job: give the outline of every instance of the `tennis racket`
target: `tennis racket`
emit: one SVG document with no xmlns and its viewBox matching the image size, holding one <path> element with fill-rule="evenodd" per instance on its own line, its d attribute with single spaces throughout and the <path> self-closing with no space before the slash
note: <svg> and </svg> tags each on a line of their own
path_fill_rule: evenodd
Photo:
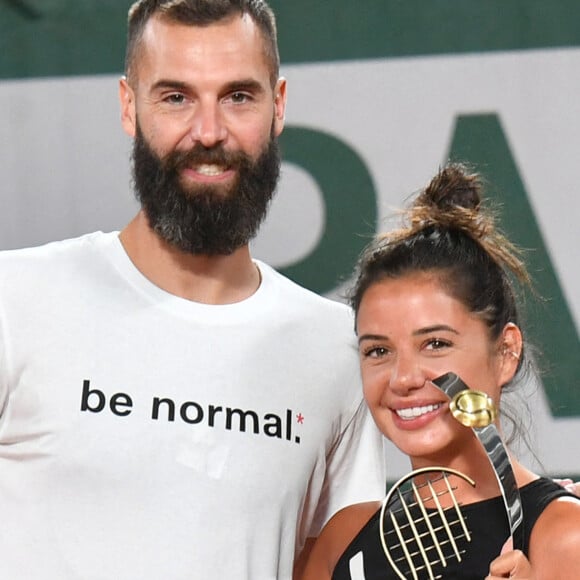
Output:
<svg viewBox="0 0 580 580">
<path fill-rule="evenodd" d="M 402 580 L 411 579 L 417 580 L 422 579 L 436 580 L 442 578 L 448 563 L 453 560 L 460 562 L 468 544 L 471 540 L 471 534 L 455 496 L 458 483 L 461 479 L 474 488 L 475 482 L 460 472 L 452 469 L 440 467 L 431 467 L 414 470 L 395 483 L 388 493 L 382 504 L 379 517 L 380 540 L 385 554 L 393 570 Z"/>
</svg>

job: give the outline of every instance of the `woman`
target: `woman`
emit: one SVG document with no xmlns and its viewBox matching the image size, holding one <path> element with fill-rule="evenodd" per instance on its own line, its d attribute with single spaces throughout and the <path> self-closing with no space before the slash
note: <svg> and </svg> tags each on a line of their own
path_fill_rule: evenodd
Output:
<svg viewBox="0 0 580 580">
<path fill-rule="evenodd" d="M 485 393 L 499 404 L 503 391 L 514 384 L 524 365 L 524 346 L 511 276 L 528 285 L 530 280 L 515 248 L 495 229 L 493 218 L 481 205 L 480 179 L 460 165 L 448 165 L 430 183 L 407 212 L 406 226 L 377 239 L 363 254 L 351 300 L 355 314 L 365 398 L 379 429 L 400 449 L 409 456 L 413 469 L 439 465 L 459 471 L 476 481 L 475 487 L 459 482 L 455 494 L 475 531 L 461 563 L 444 571 L 442 578 L 530 578 L 556 580 L 580 577 L 580 501 L 557 484 L 536 475 L 512 458 L 512 465 L 523 504 L 525 538 L 523 552 L 510 550 L 509 543 L 504 544 L 510 533 L 496 477 L 484 449 L 472 430 L 460 424 L 451 414 L 447 397 L 430 381 L 450 371 L 456 374 L 470 387 Z M 306 568 L 304 580 L 350 579 L 353 561 L 358 558 L 362 579 L 398 577 L 387 573 L 389 565 L 380 546 L 380 503 L 374 502 L 347 507 L 332 518 L 318 538 Z"/>
</svg>

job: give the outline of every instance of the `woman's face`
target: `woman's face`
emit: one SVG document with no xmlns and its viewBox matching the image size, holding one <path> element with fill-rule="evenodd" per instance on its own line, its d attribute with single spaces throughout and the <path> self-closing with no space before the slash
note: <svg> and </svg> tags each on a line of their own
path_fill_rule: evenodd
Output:
<svg viewBox="0 0 580 580">
<path fill-rule="evenodd" d="M 512 354 L 521 352 L 521 336 L 516 326 L 509 323 L 498 340 L 492 340 L 487 326 L 480 318 L 469 312 L 462 303 L 448 294 L 433 274 L 413 274 L 397 279 L 385 279 L 370 286 L 363 296 L 357 318 L 360 357 L 365 398 L 376 422 L 383 433 L 406 454 L 416 459 L 416 467 L 426 462 L 449 460 L 461 451 L 461 441 L 472 439 L 472 431 L 461 425 L 450 415 L 447 398 L 430 380 L 448 372 L 455 372 L 470 388 L 486 392 L 497 404 L 502 386 L 511 380 L 517 368 L 517 358 Z"/>
</svg>

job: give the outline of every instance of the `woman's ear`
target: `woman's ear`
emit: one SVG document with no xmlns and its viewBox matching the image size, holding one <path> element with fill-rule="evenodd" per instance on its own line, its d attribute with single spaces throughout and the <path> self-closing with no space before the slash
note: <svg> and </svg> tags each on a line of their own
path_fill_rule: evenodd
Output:
<svg viewBox="0 0 580 580">
<path fill-rule="evenodd" d="M 513 323 L 508 323 L 503 329 L 499 344 L 500 344 L 500 384 L 503 385 L 511 381 L 515 375 L 519 367 L 521 358 L 523 355 L 523 340 L 521 332 L 518 326 Z"/>
</svg>

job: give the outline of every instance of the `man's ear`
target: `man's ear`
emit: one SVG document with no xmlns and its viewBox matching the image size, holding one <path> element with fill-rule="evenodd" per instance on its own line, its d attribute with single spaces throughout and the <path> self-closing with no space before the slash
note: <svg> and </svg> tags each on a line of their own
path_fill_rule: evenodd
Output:
<svg viewBox="0 0 580 580">
<path fill-rule="evenodd" d="M 121 115 L 121 121 L 123 129 L 130 137 L 134 137 L 136 132 L 136 114 L 135 95 L 133 89 L 130 87 L 126 77 L 122 77 L 119 82 L 119 92 Z"/>
<path fill-rule="evenodd" d="M 504 327 L 500 341 L 500 384 L 504 385 L 512 380 L 519 368 L 520 360 L 523 355 L 523 340 L 521 332 L 518 326 L 513 323 L 509 323 Z"/>
<path fill-rule="evenodd" d="M 286 104 L 287 95 L 286 90 L 287 83 L 285 78 L 280 77 L 274 89 L 274 131 L 276 136 L 280 135 L 284 127 Z"/>
</svg>

